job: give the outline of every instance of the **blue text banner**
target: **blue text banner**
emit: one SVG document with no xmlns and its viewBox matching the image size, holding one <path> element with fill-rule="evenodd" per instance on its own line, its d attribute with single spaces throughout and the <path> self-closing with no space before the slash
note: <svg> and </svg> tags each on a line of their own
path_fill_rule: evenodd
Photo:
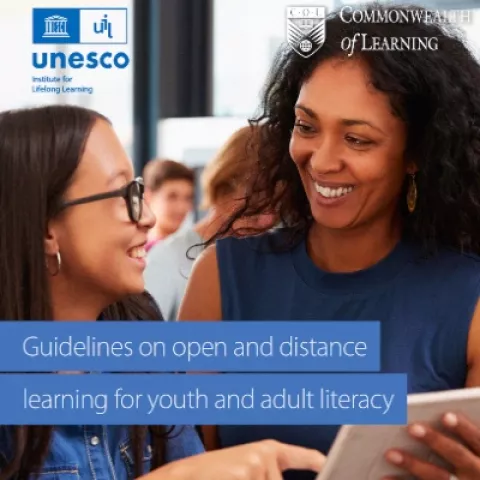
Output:
<svg viewBox="0 0 480 480">
<path fill-rule="evenodd" d="M 191 371 L 256 372 L 378 372 L 380 368 L 380 322 L 341 321 L 337 322 L 316 321 L 212 322 L 37 322 L 33 321 L 15 322 L 0 322 L 0 372 L 52 372 L 62 370 L 117 372 L 168 372 Z"/>
</svg>

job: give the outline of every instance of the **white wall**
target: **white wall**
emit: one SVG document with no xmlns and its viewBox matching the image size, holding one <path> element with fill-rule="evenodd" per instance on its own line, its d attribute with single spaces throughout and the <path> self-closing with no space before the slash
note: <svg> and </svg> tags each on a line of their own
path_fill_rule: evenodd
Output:
<svg viewBox="0 0 480 480">
<path fill-rule="evenodd" d="M 204 165 L 211 155 L 238 129 L 248 124 L 247 118 L 239 117 L 204 117 L 200 118 L 168 119 L 159 122 L 158 129 L 158 156 L 167 157 L 178 161 L 182 161 L 191 166 L 195 166 Z"/>
</svg>

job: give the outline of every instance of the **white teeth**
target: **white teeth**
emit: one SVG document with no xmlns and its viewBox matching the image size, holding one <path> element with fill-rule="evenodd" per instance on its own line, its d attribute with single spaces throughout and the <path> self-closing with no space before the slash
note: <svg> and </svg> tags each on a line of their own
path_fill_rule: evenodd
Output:
<svg viewBox="0 0 480 480">
<path fill-rule="evenodd" d="M 129 255 L 130 257 L 140 259 L 145 257 L 146 255 L 146 251 L 144 247 L 134 247 L 129 251 Z"/>
<path fill-rule="evenodd" d="M 316 191 L 326 198 L 333 198 L 340 197 L 349 193 L 353 191 L 354 187 L 352 186 L 347 186 L 334 188 L 321 186 L 314 181 L 314 184 Z"/>
</svg>

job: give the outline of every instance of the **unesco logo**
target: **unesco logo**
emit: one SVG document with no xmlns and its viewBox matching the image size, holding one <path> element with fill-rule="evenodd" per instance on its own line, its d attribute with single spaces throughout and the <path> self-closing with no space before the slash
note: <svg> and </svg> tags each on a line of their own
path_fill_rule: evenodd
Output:
<svg viewBox="0 0 480 480">
<path fill-rule="evenodd" d="M 83 46 L 92 45 L 126 45 L 128 41 L 127 35 L 128 25 L 127 8 L 33 8 L 33 41 L 34 45 L 59 44 L 67 44 Z M 82 51 L 74 51 L 67 54 L 62 52 L 33 52 L 32 59 L 32 66 L 37 69 L 59 69 L 71 68 L 76 69 L 85 68 L 94 69 L 99 67 L 107 69 L 115 68 L 122 69 L 126 68 L 130 62 L 129 56 L 125 52 L 119 51 L 85 51 L 82 47 Z"/>
</svg>

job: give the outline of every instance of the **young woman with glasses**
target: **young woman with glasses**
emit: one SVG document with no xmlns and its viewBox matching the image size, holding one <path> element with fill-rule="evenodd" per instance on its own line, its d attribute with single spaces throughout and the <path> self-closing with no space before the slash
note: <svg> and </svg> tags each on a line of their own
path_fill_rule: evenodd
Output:
<svg viewBox="0 0 480 480">
<path fill-rule="evenodd" d="M 161 315 L 151 297 L 144 292 L 145 245 L 148 231 L 156 221 L 143 199 L 143 181 L 133 177 L 132 166 L 107 119 L 95 112 L 72 106 L 53 106 L 0 113 L 0 269 L 2 292 L 0 299 L 0 319 L 21 321 L 36 320 L 70 321 L 101 320 L 161 320 Z M 268 441 L 206 454 L 193 427 L 95 426 L 73 425 L 69 426 L 0 426 L 0 479 L 27 480 L 39 474 L 42 480 L 65 479 L 112 479 L 123 480 L 141 477 L 150 480 L 234 480 L 268 480 L 281 478 L 281 471 L 292 467 L 319 471 L 324 457 L 318 452 Z"/>
</svg>

